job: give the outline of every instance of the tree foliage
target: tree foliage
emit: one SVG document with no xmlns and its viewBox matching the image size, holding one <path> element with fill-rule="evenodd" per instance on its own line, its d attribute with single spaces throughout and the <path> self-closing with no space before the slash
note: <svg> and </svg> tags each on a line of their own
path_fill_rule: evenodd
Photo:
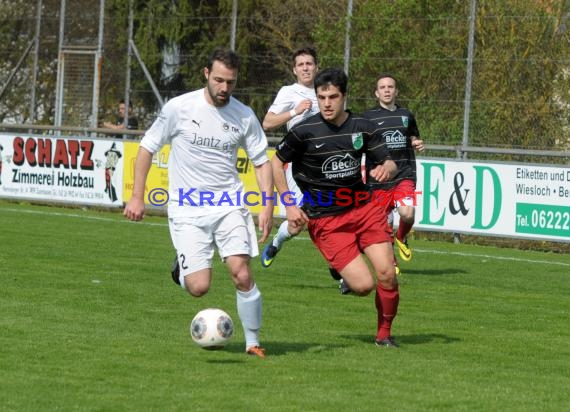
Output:
<svg viewBox="0 0 570 412">
<path fill-rule="evenodd" d="M 345 30 L 350 22 L 349 103 L 353 111 L 362 111 L 376 104 L 372 93 L 377 74 L 389 71 L 397 77 L 400 91 L 400 103 L 410 108 L 417 116 L 422 133 L 429 143 L 460 145 L 462 140 L 465 102 L 469 16 L 469 0 L 354 0 L 351 20 L 347 20 L 347 0 L 322 1 L 240 0 L 238 4 L 235 48 L 243 58 L 236 95 L 250 105 L 262 118 L 281 85 L 294 82 L 291 69 L 291 54 L 296 48 L 311 45 L 317 48 L 321 68 L 331 66 L 345 67 Z M 565 144 L 568 134 L 570 51 L 570 0 L 477 0 L 476 25 L 469 140 L 472 145 L 550 148 Z M 162 97 L 167 99 L 204 85 L 202 68 L 213 47 L 230 45 L 233 0 L 133 0 L 134 42 Z M 124 97 L 127 55 L 129 0 L 106 0 L 103 75 L 101 81 L 101 115 L 114 109 L 117 100 Z M 33 35 L 35 10 L 21 0 L 2 0 L 0 4 L 3 11 L 0 35 L 0 84 L 5 80 Z M 52 123 L 56 73 L 59 0 L 43 0 L 38 104 L 41 123 Z M 20 70 L 0 102 L 0 120 L 26 121 L 30 66 L 29 61 L 25 69 Z M 132 55 L 130 97 L 146 127 L 159 106 L 140 64 Z M 76 0 L 73 7 L 85 10 L 95 9 L 92 1 Z M 86 12 L 70 16 L 80 28 L 82 19 L 94 17 Z"/>
<path fill-rule="evenodd" d="M 557 34 L 559 17 L 562 9 L 555 12 L 551 7 L 544 7 L 547 3 L 554 5 L 554 1 L 546 2 L 510 1 L 508 5 L 486 0 L 480 2 L 476 27 L 478 37 L 476 63 L 477 67 L 474 77 L 473 102 L 473 111 L 474 127 L 481 131 L 474 142 L 478 145 L 502 145 L 506 143 L 519 147 L 554 147 L 554 139 L 560 132 L 560 122 L 563 116 L 568 116 L 553 102 L 557 92 L 554 81 L 570 64 L 568 50 L 568 34 Z M 532 13 L 528 10 L 533 3 Z"/>
</svg>

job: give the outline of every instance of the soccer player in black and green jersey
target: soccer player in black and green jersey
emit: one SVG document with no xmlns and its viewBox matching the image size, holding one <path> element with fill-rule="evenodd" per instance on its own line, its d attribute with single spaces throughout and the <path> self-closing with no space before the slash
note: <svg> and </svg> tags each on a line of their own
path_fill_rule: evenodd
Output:
<svg viewBox="0 0 570 412">
<path fill-rule="evenodd" d="M 394 267 L 391 234 L 383 208 L 379 211 L 361 178 L 361 158 L 365 153 L 371 167 L 370 175 L 380 182 L 391 179 L 396 171 L 396 166 L 389 156 L 384 139 L 375 124 L 344 109 L 348 81 L 345 73 L 339 69 L 326 69 L 316 75 L 315 87 L 320 113 L 313 115 L 291 129 L 277 147 L 272 163 L 275 184 L 284 201 L 288 222 L 298 226 L 307 223 L 311 239 L 332 268 L 338 271 L 355 294 L 364 296 L 375 290 L 376 294 L 375 304 L 378 317 L 378 324 L 375 341 L 378 346 L 397 347 L 391 333 L 392 321 L 396 315 L 399 299 L 398 286 Z M 298 207 L 288 196 L 289 189 L 283 167 L 287 163 L 292 163 L 293 177 L 303 195 L 302 206 Z M 362 254 L 366 255 L 373 268 L 372 274 Z"/>
<path fill-rule="evenodd" d="M 375 95 L 378 100 L 379 106 L 364 113 L 363 117 L 369 119 L 377 125 L 385 139 L 391 158 L 397 163 L 398 169 L 395 177 L 386 182 L 379 182 L 372 178 L 368 180 L 368 184 L 375 192 L 374 196 L 377 203 L 385 205 L 390 222 L 392 216 L 392 212 L 396 209 L 400 217 L 398 229 L 394 237 L 394 241 L 403 260 L 408 261 L 412 260 L 412 252 L 408 245 L 407 236 L 414 224 L 415 216 L 416 194 L 415 190 L 416 180 L 416 165 L 415 150 L 424 151 L 424 143 L 420 138 L 420 134 L 415 117 L 409 110 L 396 104 L 398 91 L 395 77 L 388 73 L 383 73 L 378 76 L 376 83 Z M 374 166 L 367 164 L 367 169 Z"/>
</svg>

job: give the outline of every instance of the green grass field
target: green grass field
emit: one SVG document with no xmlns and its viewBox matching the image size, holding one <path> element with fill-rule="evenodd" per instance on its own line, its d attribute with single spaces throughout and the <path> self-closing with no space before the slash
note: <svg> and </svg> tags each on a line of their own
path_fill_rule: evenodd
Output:
<svg viewBox="0 0 570 412">
<path fill-rule="evenodd" d="M 548 411 L 570 411 L 570 255 L 416 240 L 410 243 L 416 253 L 412 262 L 402 264 L 400 309 L 393 331 L 401 346 L 398 350 L 373 346 L 376 316 L 372 297 L 340 296 L 322 258 L 305 235 L 288 243 L 270 269 L 262 269 L 257 259 L 251 264 L 264 299 L 264 325 L 261 338 L 269 356 L 264 360 L 246 356 L 235 306 L 235 291 L 223 267 L 217 259 L 211 293 L 197 300 L 173 284 L 168 273 L 173 253 L 165 217 L 150 217 L 139 223 L 127 222 L 119 213 L 0 202 L 0 349 L 0 411 Z M 205 351 L 192 343 L 188 324 L 198 310 L 212 306 L 224 308 L 234 319 L 237 333 L 223 351 Z"/>
</svg>

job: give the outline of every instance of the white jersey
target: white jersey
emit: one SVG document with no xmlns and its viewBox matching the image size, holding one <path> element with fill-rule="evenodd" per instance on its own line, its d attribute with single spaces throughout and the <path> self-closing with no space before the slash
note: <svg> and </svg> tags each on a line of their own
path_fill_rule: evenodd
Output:
<svg viewBox="0 0 570 412">
<path fill-rule="evenodd" d="M 295 84 L 284 86 L 280 89 L 274 101 L 268 110 L 270 112 L 277 114 L 283 113 L 295 108 L 302 100 L 308 99 L 312 101 L 312 105 L 310 110 L 307 110 L 301 114 L 294 117 L 287 122 L 287 130 L 290 130 L 293 126 L 306 118 L 319 112 L 318 104 L 314 88 L 307 87 L 296 82 Z"/>
<path fill-rule="evenodd" d="M 249 107 L 232 97 L 227 105 L 219 107 L 209 104 L 204 97 L 205 89 L 200 89 L 171 99 L 164 105 L 159 116 L 145 134 L 140 144 L 151 153 L 157 153 L 163 145 L 170 143 L 171 147 L 168 163 L 169 195 L 168 213 L 170 217 L 194 217 L 222 213 L 244 207 L 243 200 L 243 187 L 236 166 L 238 148 L 243 147 L 252 163 L 257 167 L 268 161 L 267 152 L 267 138 L 255 114 Z"/>
<path fill-rule="evenodd" d="M 267 111 L 276 114 L 287 112 L 294 108 L 302 101 L 309 98 L 312 102 L 311 109 L 304 112 L 292 118 L 288 121 L 286 126 L 288 131 L 296 124 L 309 117 L 319 112 L 318 104 L 314 88 L 309 88 L 299 83 L 295 83 L 291 85 L 283 86 L 279 91 L 274 101 Z M 287 181 L 290 191 L 294 192 L 297 204 L 302 198 L 302 194 L 292 176 L 292 168 L 290 164 L 285 168 Z"/>
</svg>

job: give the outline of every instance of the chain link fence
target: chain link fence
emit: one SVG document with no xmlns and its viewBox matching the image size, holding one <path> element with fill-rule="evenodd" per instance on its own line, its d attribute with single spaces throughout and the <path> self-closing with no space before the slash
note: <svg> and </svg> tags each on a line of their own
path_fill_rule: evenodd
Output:
<svg viewBox="0 0 570 412">
<path fill-rule="evenodd" d="M 424 2 L 380 1 L 357 1 L 349 8 L 350 1 L 314 2 L 310 7 L 322 13 L 314 17 L 292 13 L 280 16 L 278 3 L 268 2 L 268 8 L 255 2 L 236 2 L 241 13 L 233 16 L 229 0 L 217 8 L 205 8 L 199 12 L 163 10 L 145 10 L 139 3 L 131 9 L 133 30 L 129 32 L 129 2 L 106 1 L 104 17 L 103 58 L 97 116 L 99 123 L 113 116 L 119 100 L 127 98 L 133 105 L 141 130 L 149 126 L 160 108 L 157 92 L 164 100 L 204 85 L 202 71 L 207 56 L 215 45 L 229 46 L 234 34 L 237 48 L 244 61 L 235 96 L 252 106 L 261 120 L 281 85 L 294 82 L 289 56 L 295 48 L 309 44 L 317 46 L 321 67 L 340 66 L 349 70 L 350 84 L 349 100 L 352 111 L 362 111 L 376 105 L 373 93 L 375 77 L 379 72 L 390 71 L 399 79 L 399 103 L 415 112 L 424 138 L 430 145 L 428 155 L 457 157 L 459 147 L 463 156 L 509 160 L 567 163 L 570 146 L 570 36 L 567 29 L 570 12 L 569 1 L 536 1 L 531 8 L 516 0 L 500 2 L 501 8 L 489 1 L 447 2 L 449 7 L 416 10 L 410 5 Z M 0 102 L 0 122 L 53 125 L 57 108 L 56 87 L 62 3 L 58 0 L 38 1 L 42 13 L 26 2 L 27 7 L 10 7 L 0 39 L 0 82 L 3 86 Z M 76 55 L 63 90 L 70 99 L 61 126 L 86 126 L 85 114 L 92 101 L 85 84 L 93 81 L 92 62 L 82 62 Z M 97 37 L 98 3 L 68 1 L 65 11 L 65 43 L 79 45 Z M 469 60 L 470 23 L 473 23 L 474 56 Z M 506 148 L 534 152 L 540 156 L 500 152 Z M 25 54 L 26 47 L 36 36 L 40 47 Z M 270 136 L 273 142 L 280 137 L 280 131 Z M 130 41 L 139 52 L 139 56 L 128 46 Z M 510 10 L 511 14 L 495 14 L 499 10 Z M 166 34 L 169 27 L 174 31 L 171 39 Z M 33 93 L 35 101 L 32 110 L 29 103 Z M 186 36 L 178 32 L 192 29 Z M 32 74 L 38 79 L 32 86 Z M 470 67 L 472 82 L 467 80 Z M 542 151 L 555 151 L 555 156 Z"/>
</svg>

